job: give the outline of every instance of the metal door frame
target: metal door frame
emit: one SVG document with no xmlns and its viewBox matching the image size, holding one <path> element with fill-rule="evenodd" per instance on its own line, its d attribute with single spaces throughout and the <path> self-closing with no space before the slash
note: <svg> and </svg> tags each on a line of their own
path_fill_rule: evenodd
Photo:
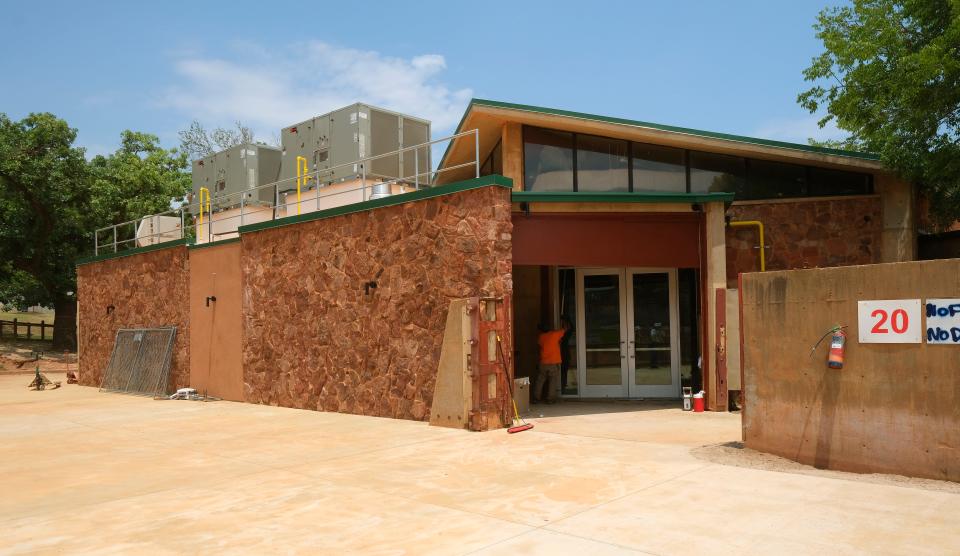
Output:
<svg viewBox="0 0 960 556">
<path fill-rule="evenodd" d="M 627 339 L 625 335 L 626 326 L 624 268 L 575 268 L 577 315 L 577 326 L 578 396 L 582 398 L 601 398 L 605 397 L 620 398 L 628 398 L 627 377 L 627 356 L 625 349 Z M 620 340 L 619 345 L 621 368 L 621 381 L 619 385 L 588 385 L 586 378 L 587 369 L 586 364 L 586 343 L 584 277 L 595 275 L 614 275 L 618 277 L 618 291 Z"/>
<path fill-rule="evenodd" d="M 627 326 L 625 330 L 627 334 L 627 363 L 628 371 L 627 382 L 628 398 L 678 398 L 680 393 L 679 298 L 677 276 L 677 268 L 641 268 L 633 267 L 625 269 L 624 286 L 626 296 L 622 302 L 626 304 L 625 311 L 627 315 Z M 633 336 L 630 332 L 634 329 L 633 276 L 639 274 L 664 274 L 668 275 L 668 298 L 669 308 L 671 385 L 639 385 L 635 384 L 636 376 L 636 360 L 632 348 Z"/>
<path fill-rule="evenodd" d="M 576 345 L 578 394 L 566 396 L 576 398 L 678 398 L 680 394 L 680 347 L 678 279 L 676 268 L 629 267 L 573 267 L 575 279 L 576 319 Z M 667 273 L 668 283 L 671 352 L 670 363 L 672 380 L 670 385 L 635 385 L 635 359 L 630 349 L 634 324 L 633 303 L 633 275 Z M 586 379 L 586 345 L 584 277 L 593 275 L 617 275 L 619 284 L 620 352 L 621 360 L 621 385 L 588 385 Z"/>
</svg>

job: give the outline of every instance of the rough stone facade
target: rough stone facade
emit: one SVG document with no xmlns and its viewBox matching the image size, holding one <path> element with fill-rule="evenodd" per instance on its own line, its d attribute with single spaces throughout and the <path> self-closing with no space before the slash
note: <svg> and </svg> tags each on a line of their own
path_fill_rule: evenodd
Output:
<svg viewBox="0 0 960 556">
<path fill-rule="evenodd" d="M 490 186 L 388 207 L 243 234 L 241 261 L 244 287 L 243 360 L 245 401 L 291 407 L 420 420 L 428 420 L 448 306 L 451 299 L 473 296 L 509 296 L 512 292 L 510 191 L 504 187 Z"/>
<path fill-rule="evenodd" d="M 782 270 L 880 263 L 882 227 L 881 201 L 879 196 L 846 198 L 837 197 L 826 200 L 808 200 L 771 201 L 754 204 L 734 204 L 727 212 L 727 217 L 733 220 L 760 220 L 765 226 L 766 258 L 766 270 Z M 752 227 L 728 228 L 726 234 L 727 275 L 729 287 L 736 287 L 738 273 L 760 270 L 757 229 Z"/>
<path fill-rule="evenodd" d="M 103 372 L 110 358 L 117 329 L 124 328 L 174 326 L 178 328 L 171 363 L 169 389 L 189 386 L 189 356 L 188 255 L 186 246 L 178 246 L 77 266 L 80 384 L 99 387 Z M 107 309 L 112 305 L 113 309 L 108 314 Z"/>
</svg>

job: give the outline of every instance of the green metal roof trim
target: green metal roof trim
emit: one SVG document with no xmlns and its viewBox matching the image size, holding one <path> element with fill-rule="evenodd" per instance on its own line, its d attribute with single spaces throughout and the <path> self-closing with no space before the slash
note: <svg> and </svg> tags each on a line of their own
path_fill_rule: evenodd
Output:
<svg viewBox="0 0 960 556">
<path fill-rule="evenodd" d="M 188 239 L 179 239 L 153 245 L 129 249 L 121 251 L 88 256 L 78 259 L 76 266 L 117 258 L 119 258 L 141 254 L 153 251 L 187 245 Z"/>
<path fill-rule="evenodd" d="M 379 208 L 403 204 L 409 202 L 447 195 L 488 186 L 497 186 L 512 190 L 513 180 L 496 174 L 453 183 L 390 196 L 384 198 L 366 201 L 314 212 L 243 226 L 238 229 L 241 234 L 323 219 L 348 214 L 367 211 Z"/>
<path fill-rule="evenodd" d="M 219 240 L 215 240 L 211 242 L 207 242 L 199 244 L 193 243 L 188 244 L 188 249 L 193 250 L 219 246 L 237 242 L 239 242 L 241 238 L 237 237 L 235 238 L 231 238 Z"/>
<path fill-rule="evenodd" d="M 880 155 L 873 153 L 868 153 L 763 139 L 745 136 L 687 128 L 592 114 L 534 106 L 474 98 L 472 99 L 458 125 L 455 133 L 459 133 L 463 124 L 474 105 L 560 116 L 593 121 L 639 127 L 700 137 L 725 140 L 754 145 L 778 148 L 819 154 L 839 156 L 875 161 L 880 161 Z M 452 143 L 444 153 L 439 168 L 442 168 Z"/>
<path fill-rule="evenodd" d="M 734 193 L 680 193 L 658 192 L 597 192 L 593 193 L 581 192 L 548 192 L 526 191 L 513 191 L 512 196 L 512 202 L 553 202 L 576 203 L 695 203 L 716 202 L 731 203 L 734 199 Z"/>
</svg>

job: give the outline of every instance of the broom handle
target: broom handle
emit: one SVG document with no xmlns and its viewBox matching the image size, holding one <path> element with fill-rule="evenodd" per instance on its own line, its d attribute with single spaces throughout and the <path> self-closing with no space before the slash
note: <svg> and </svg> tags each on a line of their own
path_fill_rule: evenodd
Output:
<svg viewBox="0 0 960 556">
<path fill-rule="evenodd" d="M 506 384 L 512 400 L 514 397 L 511 381 L 509 376 L 507 372 L 507 366 L 499 334 L 497 334 L 496 338 L 498 355 L 503 369 L 503 373 Z"/>
</svg>

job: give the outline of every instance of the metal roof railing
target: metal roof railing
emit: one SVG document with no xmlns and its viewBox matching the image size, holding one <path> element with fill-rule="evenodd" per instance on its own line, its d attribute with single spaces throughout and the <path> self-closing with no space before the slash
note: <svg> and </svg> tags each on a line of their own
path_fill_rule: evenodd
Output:
<svg viewBox="0 0 960 556">
<path fill-rule="evenodd" d="M 309 210 L 320 210 L 323 202 L 342 195 L 360 193 L 360 201 L 347 201 L 341 204 L 366 201 L 386 186 L 411 187 L 415 190 L 433 186 L 442 173 L 473 166 L 475 177 L 480 177 L 479 142 L 479 130 L 474 129 L 397 150 L 303 173 L 298 162 L 298 175 L 260 186 L 212 197 L 206 188 L 202 188 L 196 198 L 170 210 L 96 229 L 93 234 L 95 256 L 105 253 L 115 253 L 129 249 L 184 239 L 200 243 L 214 242 L 226 235 L 235 236 L 254 210 L 261 215 L 269 209 L 271 220 L 286 217 L 292 208 L 296 206 L 298 215 L 308 201 L 300 201 L 303 190 L 316 190 L 316 205 Z M 421 151 L 429 152 L 434 145 L 472 136 L 474 144 L 474 160 L 441 169 L 420 169 Z M 371 162 L 390 157 L 399 157 L 413 150 L 414 174 L 402 176 L 373 175 L 367 171 Z M 355 172 L 360 182 L 356 187 L 344 188 L 322 194 L 322 189 L 343 183 L 342 178 L 332 179 L 343 168 L 356 168 Z M 214 232 L 214 223 L 220 224 L 237 219 L 237 227 L 227 226 L 228 232 Z M 212 214 L 238 208 L 240 213 L 214 219 Z M 273 201 L 265 203 L 260 201 L 262 189 L 271 191 Z M 289 203 L 285 196 L 297 192 L 297 200 Z"/>
</svg>

